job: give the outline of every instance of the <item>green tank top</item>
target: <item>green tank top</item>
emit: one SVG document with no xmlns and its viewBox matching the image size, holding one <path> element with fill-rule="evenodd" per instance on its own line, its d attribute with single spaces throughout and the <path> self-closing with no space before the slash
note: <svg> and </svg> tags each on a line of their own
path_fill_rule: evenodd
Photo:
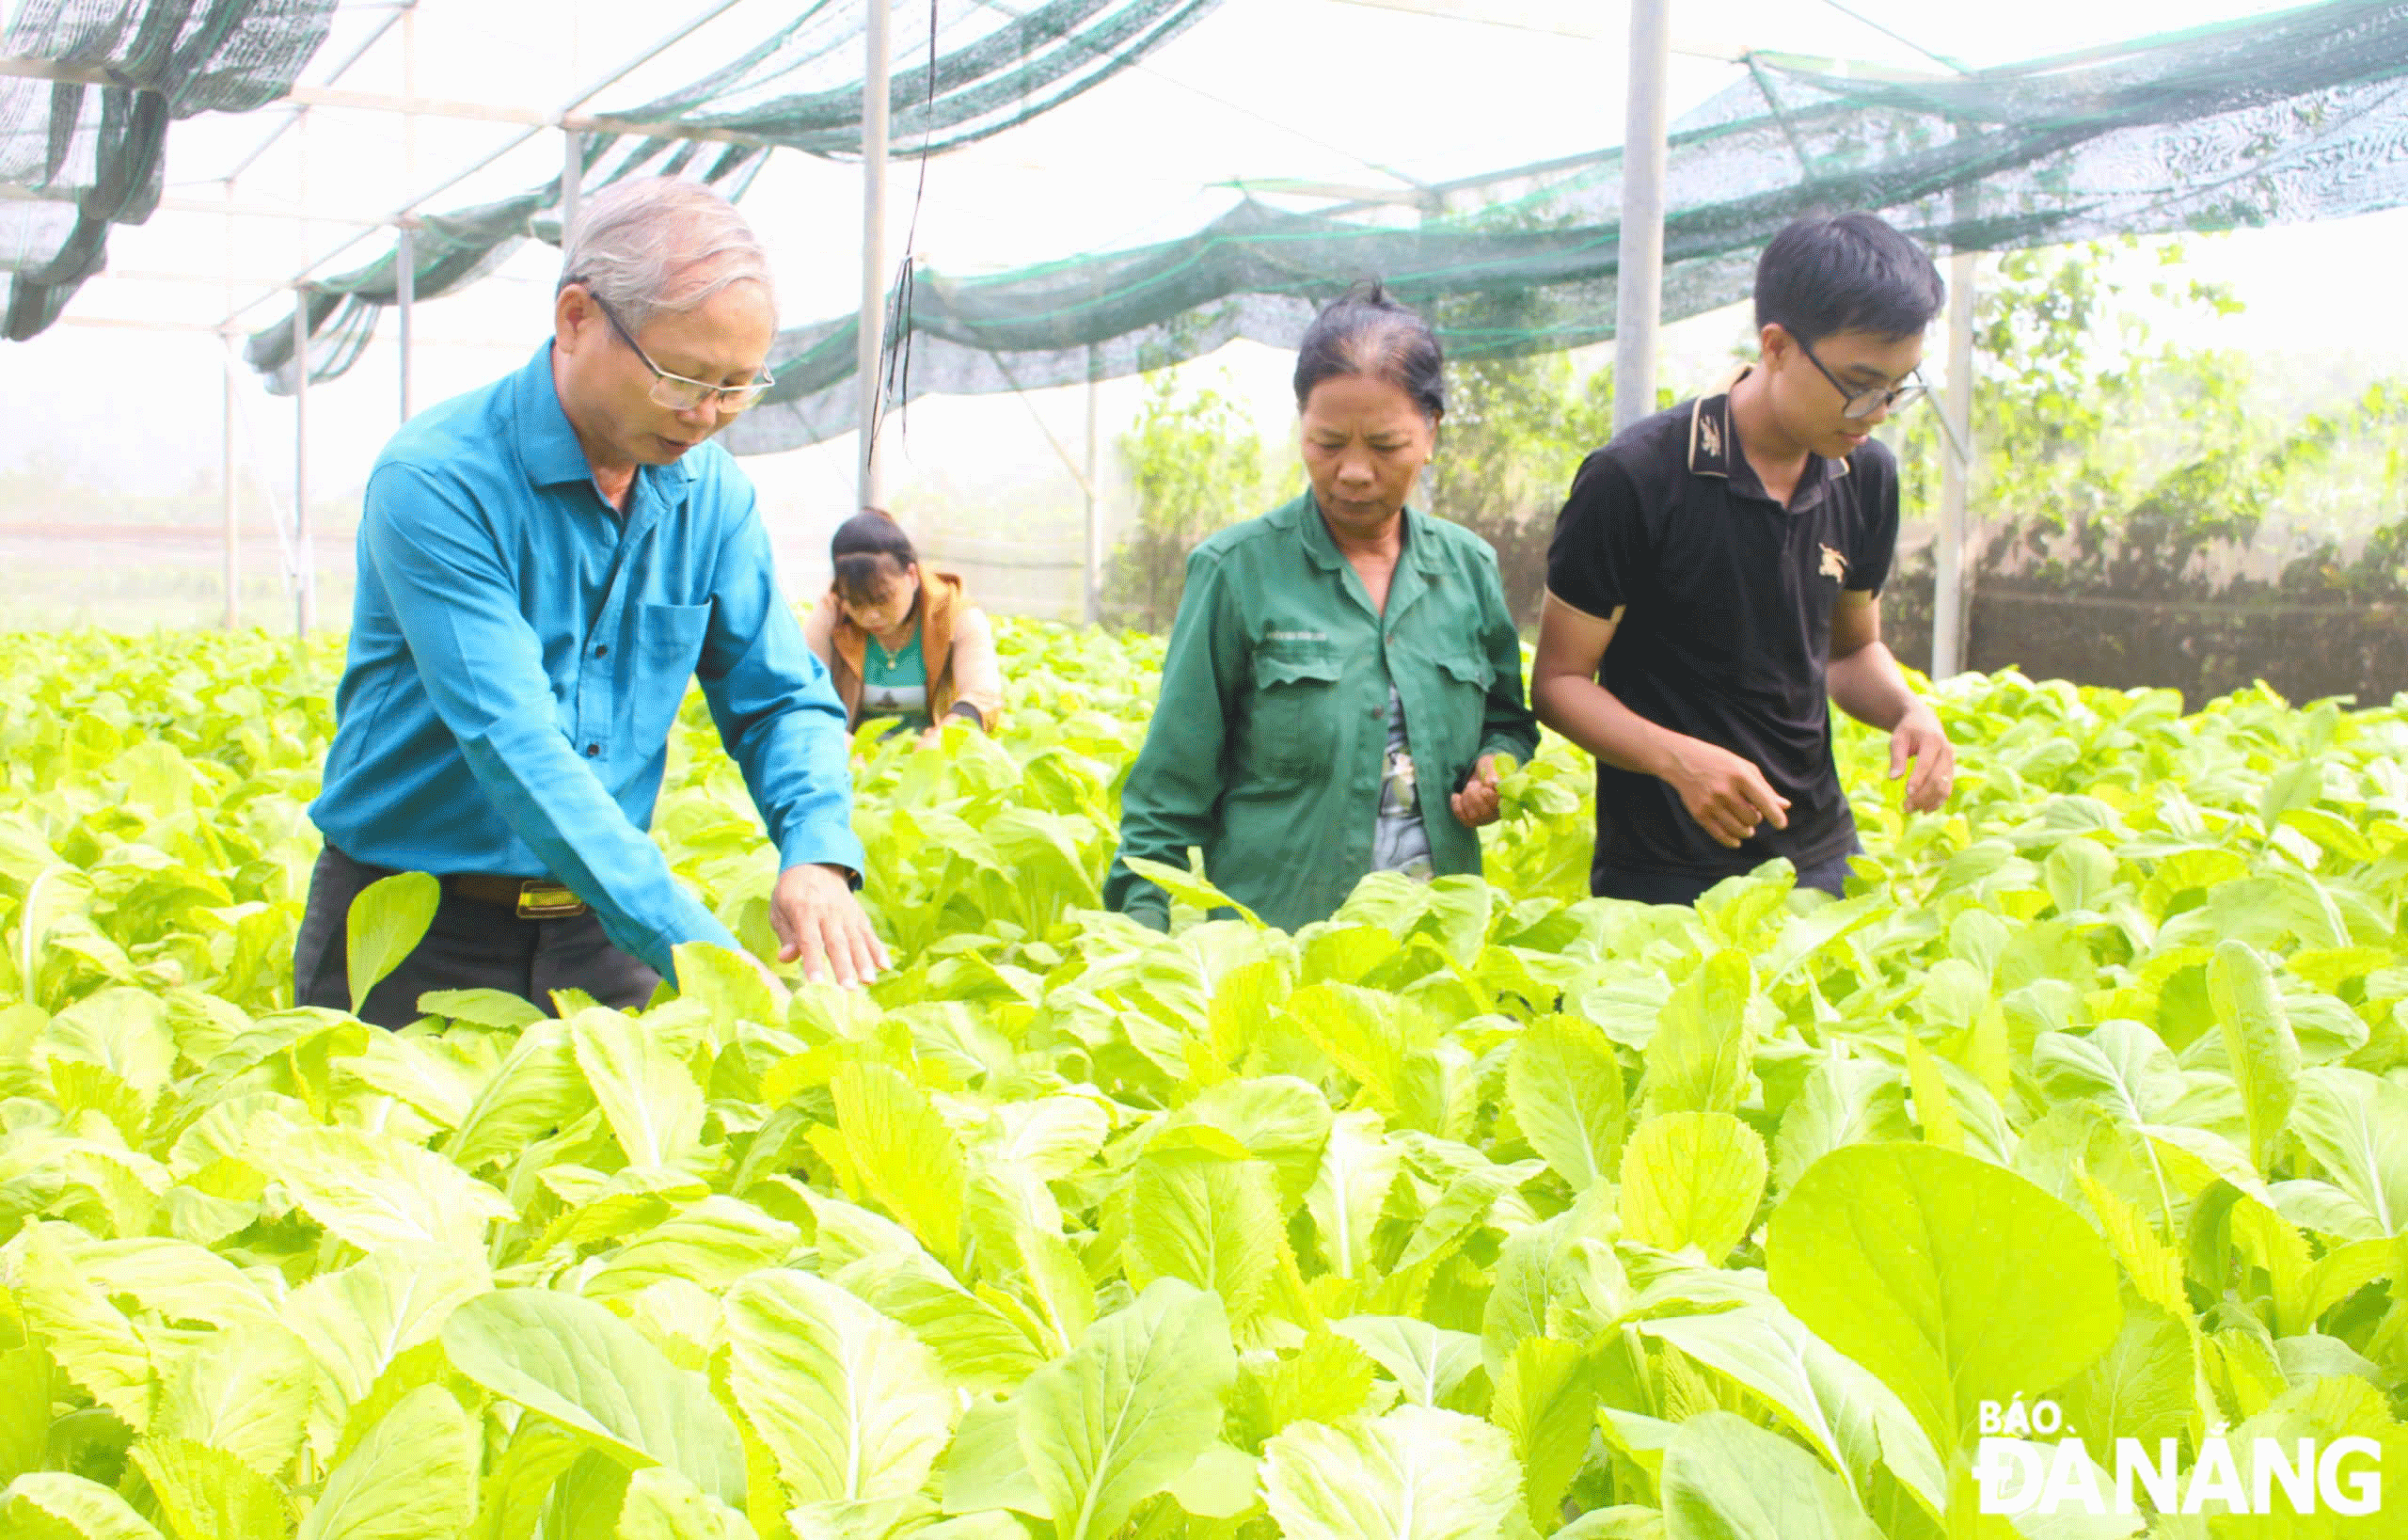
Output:
<svg viewBox="0 0 2408 1540">
<path fill-rule="evenodd" d="M 861 713 L 863 719 L 894 718 L 911 730 L 921 730 L 929 725 L 927 670 L 919 633 L 916 625 L 911 639 L 901 650 L 890 657 L 876 637 L 868 637 L 864 647 Z"/>
</svg>

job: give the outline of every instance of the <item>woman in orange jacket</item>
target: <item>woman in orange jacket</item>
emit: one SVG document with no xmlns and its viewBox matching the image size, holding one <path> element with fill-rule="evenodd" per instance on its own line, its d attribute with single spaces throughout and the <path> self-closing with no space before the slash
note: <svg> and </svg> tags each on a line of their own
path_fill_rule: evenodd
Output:
<svg viewBox="0 0 2408 1540">
<path fill-rule="evenodd" d="M 828 669 L 855 729 L 865 720 L 886 718 L 920 733 L 923 745 L 933 744 L 947 718 L 962 716 L 990 734 L 996 730 L 1002 707 L 1002 681 L 991 626 L 983 612 L 967 601 L 961 579 L 946 572 L 924 574 L 910 538 L 882 509 L 866 509 L 839 527 L 831 542 L 832 586 L 805 624 L 806 640 Z"/>
</svg>

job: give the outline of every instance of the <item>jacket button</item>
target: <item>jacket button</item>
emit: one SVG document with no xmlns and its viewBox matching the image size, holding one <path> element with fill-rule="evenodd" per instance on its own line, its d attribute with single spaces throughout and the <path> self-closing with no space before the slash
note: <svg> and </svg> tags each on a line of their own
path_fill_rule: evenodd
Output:
<svg viewBox="0 0 2408 1540">
<path fill-rule="evenodd" d="M 595 644 L 592 655 L 598 659 L 607 656 L 609 649 L 607 643 Z"/>
<path fill-rule="evenodd" d="M 598 743 L 590 743 L 586 749 L 587 757 L 598 757 L 601 751 Z"/>
</svg>

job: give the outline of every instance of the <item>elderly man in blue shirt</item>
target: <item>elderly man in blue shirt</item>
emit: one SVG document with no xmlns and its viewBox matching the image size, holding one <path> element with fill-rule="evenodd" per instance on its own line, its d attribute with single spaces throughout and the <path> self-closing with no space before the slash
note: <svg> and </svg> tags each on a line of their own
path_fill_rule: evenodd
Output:
<svg viewBox="0 0 2408 1540">
<path fill-rule="evenodd" d="M 642 1007 L 686 941 L 737 945 L 728 929 L 679 885 L 647 832 L 664 770 L 667 739 L 689 678 L 696 677 L 780 855 L 771 916 L 784 961 L 844 984 L 867 980 L 888 961 L 854 896 L 864 856 L 851 830 L 846 711 L 780 595 L 752 484 L 710 437 L 760 396 L 776 324 L 769 273 L 760 244 L 735 208 L 697 183 L 656 178 L 616 184 L 594 197 L 565 242 L 551 337 L 518 373 L 420 414 L 393 437 L 370 475 L 359 530 L 355 612 L 323 792 L 310 813 L 325 838 L 295 949 L 296 1000 L 347 1008 L 345 919 L 354 896 L 398 869 L 437 873 L 444 892 L 433 925 L 413 954 L 366 998 L 363 1018 L 388 1026 L 414 1021 L 422 992 L 486 987 L 539 1002 L 566 987 L 624 1009 Z"/>
</svg>

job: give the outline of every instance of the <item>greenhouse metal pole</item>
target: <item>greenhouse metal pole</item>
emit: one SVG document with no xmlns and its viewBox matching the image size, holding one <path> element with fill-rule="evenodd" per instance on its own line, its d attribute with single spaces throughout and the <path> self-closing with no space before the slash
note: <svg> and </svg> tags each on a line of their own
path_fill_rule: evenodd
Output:
<svg viewBox="0 0 2408 1540">
<path fill-rule="evenodd" d="M 565 250 L 569 232 L 578 216 L 581 194 L 581 135 L 574 130 L 564 130 L 564 147 L 559 211 L 562 246 Z"/>
<path fill-rule="evenodd" d="M 1941 512 L 1935 537 L 1935 582 L 1932 627 L 1931 678 L 1945 679 L 1963 668 L 1966 635 L 1964 539 L 1970 494 L 1973 356 L 1972 342 L 1977 256 L 1960 250 L 1952 256 L 1946 319 L 1948 335 L 1947 385 L 1941 404 L 1953 441 L 1943 448 Z"/>
<path fill-rule="evenodd" d="M 412 414 L 413 330 L 415 289 L 415 214 L 398 219 L 395 278 L 399 357 L 398 365 L 399 420 L 405 424 Z M 403 84 L 404 97 L 417 98 L 416 0 L 410 0 L 402 19 Z M 403 116 L 404 187 L 414 188 L 418 180 L 417 114 L 409 113 Z"/>
<path fill-rule="evenodd" d="M 223 420 L 222 457 L 224 627 L 230 631 L 239 627 L 239 509 L 235 479 L 237 402 L 233 373 L 229 370 L 221 370 Z M 224 221 L 225 302 L 230 310 L 234 293 L 234 221 L 230 215 Z M 229 177 L 224 185 L 229 203 L 234 198 L 234 178 Z M 222 345 L 231 347 L 235 329 L 224 328 Z"/>
<path fill-rule="evenodd" d="M 222 371 L 222 516 L 223 531 L 222 575 L 224 596 L 222 624 L 224 628 L 231 631 L 239 627 L 238 502 L 235 486 L 235 414 L 234 381 L 230 372 Z"/>
<path fill-rule="evenodd" d="M 870 0 L 867 9 L 863 126 L 863 226 L 862 255 L 863 283 L 857 341 L 860 435 L 858 506 L 883 506 L 878 439 L 883 405 L 882 346 L 885 325 L 885 180 L 890 103 L 889 0 Z"/>
<path fill-rule="evenodd" d="M 308 504 L 308 410 L 309 373 L 309 324 L 307 287 L 295 288 L 296 302 L 293 319 L 295 412 L 293 530 L 296 579 L 294 592 L 296 633 L 305 640 L 314 622 L 314 553 L 311 547 Z"/>
<path fill-rule="evenodd" d="M 1669 0 L 1633 0 L 1630 14 L 1628 73 L 1618 256 L 1614 418 L 1616 431 L 1653 413 L 1656 394 L 1655 374 L 1661 296 L 1666 167 L 1667 79 L 1670 48 Z"/>
<path fill-rule="evenodd" d="M 404 218 L 398 230 L 395 275 L 399 359 L 399 420 L 405 423 L 412 414 L 412 385 L 415 265 L 414 219 Z"/>
<path fill-rule="evenodd" d="M 1087 625 L 1101 624 L 1101 585 L 1103 556 L 1101 512 L 1098 487 L 1100 344 L 1088 344 L 1085 410 L 1085 614 Z"/>
</svg>

